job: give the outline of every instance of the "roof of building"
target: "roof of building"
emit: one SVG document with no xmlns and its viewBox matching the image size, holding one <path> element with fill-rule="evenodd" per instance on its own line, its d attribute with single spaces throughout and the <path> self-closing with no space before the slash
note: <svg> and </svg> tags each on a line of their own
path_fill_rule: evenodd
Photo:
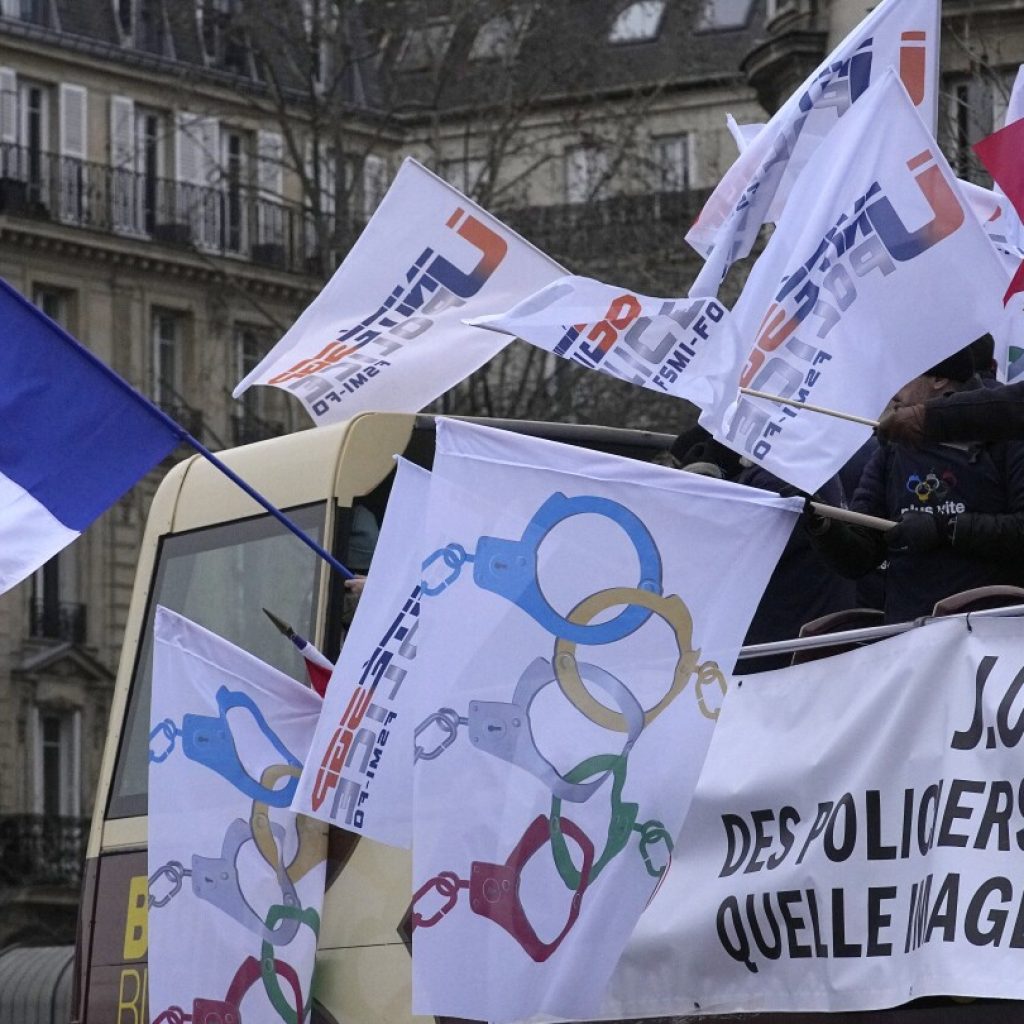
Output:
<svg viewBox="0 0 1024 1024">
<path fill-rule="evenodd" d="M 739 64 L 762 30 L 763 5 L 753 0 L 498 0 L 356 0 L 344 6 L 335 65 L 340 71 L 330 93 L 342 103 L 373 113 L 411 115 L 427 109 L 453 111 L 510 102 L 540 104 L 565 98 L 683 87 L 713 80 L 741 80 Z M 52 41 L 57 46 L 94 52 L 105 57 L 258 90 L 263 76 L 253 50 L 273 55 L 275 79 L 298 96 L 309 94 L 308 69 L 316 49 L 308 44 L 300 4 L 247 0 L 240 4 L 242 32 L 228 30 L 228 22 L 204 23 L 195 0 L 138 0 L 134 23 L 122 24 L 117 0 L 52 0 L 51 14 L 38 24 L 5 16 L 0 22 L 1 30 Z"/>
<path fill-rule="evenodd" d="M 693 85 L 713 80 L 742 80 L 738 65 L 762 29 L 763 6 L 754 0 L 564 0 L 511 4 L 494 0 L 391 0 L 372 5 L 376 31 L 384 57 L 380 67 L 388 72 L 383 83 L 394 105 L 414 111 L 417 106 L 449 110 L 512 101 L 553 101 L 569 96 L 596 96 Z"/>
</svg>

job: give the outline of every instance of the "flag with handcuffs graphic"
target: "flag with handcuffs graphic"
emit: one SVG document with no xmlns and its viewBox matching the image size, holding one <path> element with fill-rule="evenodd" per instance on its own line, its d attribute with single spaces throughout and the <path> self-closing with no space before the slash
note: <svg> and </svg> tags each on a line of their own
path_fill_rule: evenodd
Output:
<svg viewBox="0 0 1024 1024">
<path fill-rule="evenodd" d="M 244 1021 L 248 1024 L 299 1024 L 308 1018 L 311 983 L 324 893 L 327 846 L 327 826 L 288 810 L 322 704 L 317 694 L 214 634 L 162 606 L 156 611 L 150 744 L 149 831 L 149 996 L 153 1024 L 180 1024 L 185 1020 Z"/>
<path fill-rule="evenodd" d="M 503 1022 L 541 1014 L 579 1018 L 597 1010 L 603 988 L 637 919 L 665 874 L 746 627 L 799 512 L 798 502 L 748 488 L 479 426 L 442 421 L 432 475 L 420 596 L 422 611 L 412 700 L 415 733 L 412 932 L 415 1012 Z"/>
</svg>

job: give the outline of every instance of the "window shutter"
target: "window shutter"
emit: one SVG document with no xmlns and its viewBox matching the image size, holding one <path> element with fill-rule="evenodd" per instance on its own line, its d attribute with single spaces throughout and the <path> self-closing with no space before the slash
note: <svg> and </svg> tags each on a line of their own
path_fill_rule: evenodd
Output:
<svg viewBox="0 0 1024 1024">
<path fill-rule="evenodd" d="M 184 112 L 177 112 L 176 119 L 175 178 L 178 182 L 192 184 L 203 183 L 204 164 L 201 145 L 202 140 L 200 126 L 202 118 L 197 115 Z"/>
<path fill-rule="evenodd" d="M 60 155 L 83 160 L 87 158 L 87 90 L 82 86 L 67 84 L 60 84 Z"/>
<path fill-rule="evenodd" d="M 85 219 L 88 194 L 88 168 L 85 162 L 87 151 L 87 91 L 83 86 L 61 83 L 59 90 L 59 151 L 62 158 L 60 162 L 60 218 L 65 221 L 80 223 Z"/>
<path fill-rule="evenodd" d="M 269 131 L 259 131 L 257 137 L 257 185 L 262 199 L 280 199 L 283 192 L 283 139 L 280 133 Z"/>
<path fill-rule="evenodd" d="M 110 163 L 115 170 L 126 171 L 134 170 L 134 147 L 135 121 L 134 100 L 119 96 L 112 96 L 110 111 Z"/>
<path fill-rule="evenodd" d="M 15 71 L 9 68 L 0 68 L 0 143 L 16 144 L 19 138 L 18 125 L 18 102 L 17 79 Z"/>
<path fill-rule="evenodd" d="M 133 99 L 121 96 L 112 96 L 110 102 L 110 165 L 112 169 L 112 199 L 114 230 L 133 234 L 141 229 L 142 219 L 140 205 L 141 191 L 136 188 L 134 135 L 135 137 L 135 112 Z"/>
</svg>

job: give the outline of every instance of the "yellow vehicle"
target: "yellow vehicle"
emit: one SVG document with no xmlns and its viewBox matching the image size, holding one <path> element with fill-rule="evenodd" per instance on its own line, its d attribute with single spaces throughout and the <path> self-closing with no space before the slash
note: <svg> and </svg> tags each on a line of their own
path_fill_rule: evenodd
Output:
<svg viewBox="0 0 1024 1024">
<path fill-rule="evenodd" d="M 260 608 L 272 609 L 333 659 L 340 649 L 345 593 L 342 580 L 250 498 L 198 455 L 173 467 L 155 495 L 144 534 L 117 680 L 87 853 L 79 924 L 73 1020 L 78 1024 L 147 1024 L 147 808 L 149 708 L 153 615 L 158 604 L 174 609 L 293 676 L 303 670 L 294 650 L 267 621 Z M 368 413 L 338 425 L 277 438 L 222 453 L 223 461 L 353 570 L 365 569 L 365 539 L 357 528 L 368 510 L 379 523 L 388 499 L 395 452 L 429 468 L 434 454 L 434 421 L 426 416 Z M 411 896 L 411 862 L 408 854 L 332 828 L 325 903 L 313 996 L 312 1020 L 318 1024 L 392 1024 L 410 1019 L 411 959 L 400 926 Z M 669 436 L 607 428 L 495 421 L 491 424 L 645 460 L 668 446 Z"/>
</svg>

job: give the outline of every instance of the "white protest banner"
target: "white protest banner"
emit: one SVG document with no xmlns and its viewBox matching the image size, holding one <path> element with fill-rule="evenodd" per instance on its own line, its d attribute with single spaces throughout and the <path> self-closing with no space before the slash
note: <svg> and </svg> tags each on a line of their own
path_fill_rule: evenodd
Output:
<svg viewBox="0 0 1024 1024">
<path fill-rule="evenodd" d="M 400 458 L 367 580 L 325 697 L 323 709 L 293 803 L 293 809 L 387 844 L 409 848 L 412 840 L 412 804 L 413 730 L 404 683 L 416 656 L 420 606 L 420 574 L 422 525 L 429 491 L 430 473 Z"/>
<path fill-rule="evenodd" d="M 812 156 L 764 253 L 754 266 L 731 317 L 742 346 L 730 353 L 724 344 L 707 350 L 701 370 L 724 378 L 725 402 L 701 415 L 701 423 L 731 448 L 805 491 L 812 492 L 837 471 L 869 437 L 867 426 L 738 394 L 739 386 L 875 420 L 891 398 L 906 382 L 988 331 L 1001 304 L 1007 278 L 996 251 L 961 196 L 954 175 L 892 70 L 855 105 Z"/>
<path fill-rule="evenodd" d="M 739 124 L 732 114 L 727 114 L 727 127 L 736 144 L 740 155 L 746 150 L 756 137 L 759 132 L 765 127 L 764 123 Z"/>
<path fill-rule="evenodd" d="M 186 618 L 161 607 L 156 611 L 150 746 L 149 827 L 149 998 L 154 1022 L 172 1023 L 191 1013 L 193 1020 L 245 1020 L 246 1024 L 299 1024 L 307 1014 L 324 891 L 327 827 L 288 810 L 322 703 L 312 691 Z"/>
<path fill-rule="evenodd" d="M 871 84 L 881 79 L 890 66 L 897 68 L 915 105 L 934 134 L 937 114 L 941 0 L 883 0 L 836 48 L 745 147 L 712 194 L 685 238 L 706 259 L 714 256 L 713 264 L 700 273 L 690 295 L 715 295 L 731 263 L 749 253 L 762 224 L 778 221 L 796 182 L 819 145 L 843 116 L 861 100 Z"/>
<path fill-rule="evenodd" d="M 373 217 L 327 285 L 273 349 L 234 389 L 234 398 L 256 384 L 279 386 L 299 398 L 317 425 L 337 422 L 366 410 L 416 412 L 483 365 L 503 348 L 509 341 L 466 326 L 462 319 L 509 306 L 565 273 L 560 266 L 413 159 L 407 158 Z"/>
<path fill-rule="evenodd" d="M 727 309 L 714 299 L 665 299 L 641 295 L 585 277 L 568 276 L 549 285 L 503 313 L 479 317 L 471 321 L 473 325 L 507 333 L 584 366 L 656 391 L 687 399 L 703 407 L 711 405 L 720 397 L 711 390 L 711 381 L 700 372 L 700 355 L 731 330 Z"/>
<path fill-rule="evenodd" d="M 714 736 L 671 871 L 633 936 L 613 977 L 602 1015 L 629 1017 L 693 1012 L 842 1011 L 878 1009 L 937 994 L 1024 998 L 1024 886 L 1019 868 L 1024 831 L 1019 744 L 1024 734 L 1019 695 L 1024 677 L 1024 620 L 987 618 L 936 622 L 866 648 L 735 682 Z"/>
<path fill-rule="evenodd" d="M 417 729 L 414 801 L 413 1012 L 505 1022 L 539 1013 L 581 1017 L 596 1008 L 617 958 L 671 855 L 742 637 L 799 511 L 799 503 L 765 492 L 480 426 L 441 421 L 432 476 L 422 591 L 427 626 L 415 671 L 431 681 L 433 705 L 424 709 Z"/>
</svg>

